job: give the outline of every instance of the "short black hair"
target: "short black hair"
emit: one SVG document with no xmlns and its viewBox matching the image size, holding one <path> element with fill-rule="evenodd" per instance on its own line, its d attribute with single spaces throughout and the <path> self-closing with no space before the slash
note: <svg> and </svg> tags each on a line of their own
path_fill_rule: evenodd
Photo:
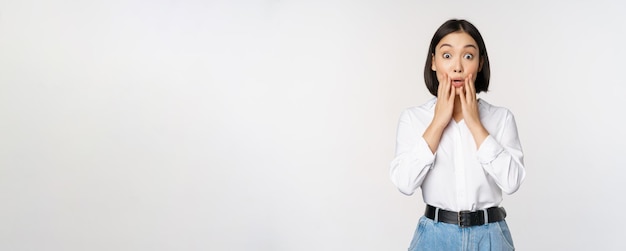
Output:
<svg viewBox="0 0 626 251">
<path fill-rule="evenodd" d="M 479 56 L 479 60 L 481 60 L 482 65 L 476 77 L 475 85 L 476 93 L 484 92 L 488 91 L 490 76 L 490 71 L 488 55 L 484 41 L 480 33 L 476 27 L 466 20 L 450 19 L 444 23 L 438 28 L 433 37 L 430 44 L 424 69 L 424 78 L 426 86 L 432 95 L 437 96 L 439 84 L 435 71 L 432 70 L 432 60 L 437 44 L 448 34 L 456 32 L 464 32 L 470 35 L 476 42 L 478 46 Z"/>
</svg>

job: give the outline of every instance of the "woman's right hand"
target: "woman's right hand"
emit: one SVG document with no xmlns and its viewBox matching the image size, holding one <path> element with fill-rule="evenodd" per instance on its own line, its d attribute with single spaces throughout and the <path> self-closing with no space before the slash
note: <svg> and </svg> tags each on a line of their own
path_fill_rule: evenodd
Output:
<svg viewBox="0 0 626 251">
<path fill-rule="evenodd" d="M 455 90 L 451 83 L 449 76 L 444 73 L 440 79 L 438 75 L 439 82 L 438 95 L 435 107 L 435 111 L 433 119 L 430 125 L 426 129 L 422 137 L 427 143 L 432 153 L 435 153 L 438 148 L 444 129 L 446 128 L 452 118 L 454 108 Z"/>
<path fill-rule="evenodd" d="M 444 73 L 439 79 L 438 94 L 433 121 L 431 122 L 434 126 L 441 127 L 445 128 L 448 124 L 452 118 L 454 107 L 454 101 L 456 96 L 455 89 L 452 85 L 450 79 L 448 75 Z"/>
</svg>

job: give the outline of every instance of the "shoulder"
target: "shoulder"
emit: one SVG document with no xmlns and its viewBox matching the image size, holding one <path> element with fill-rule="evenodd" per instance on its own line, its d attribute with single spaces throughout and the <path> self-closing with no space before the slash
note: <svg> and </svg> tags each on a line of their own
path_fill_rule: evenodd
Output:
<svg viewBox="0 0 626 251">
<path fill-rule="evenodd" d="M 496 120 L 508 120 L 513 118 L 513 114 L 508 108 L 500 106 L 497 106 L 489 103 L 483 99 L 479 99 L 479 111 L 481 119 Z"/>
<path fill-rule="evenodd" d="M 431 121 L 434 114 L 434 110 L 436 102 L 436 98 L 433 98 L 421 105 L 409 107 L 404 110 L 401 115 L 401 119 L 406 120 L 410 120 L 414 122 L 428 123 Z"/>
<path fill-rule="evenodd" d="M 426 114 L 434 112 L 434 108 L 436 103 L 436 98 L 433 98 L 421 105 L 413 106 L 406 108 L 403 112 L 403 116 L 409 115 L 413 115 Z"/>
</svg>

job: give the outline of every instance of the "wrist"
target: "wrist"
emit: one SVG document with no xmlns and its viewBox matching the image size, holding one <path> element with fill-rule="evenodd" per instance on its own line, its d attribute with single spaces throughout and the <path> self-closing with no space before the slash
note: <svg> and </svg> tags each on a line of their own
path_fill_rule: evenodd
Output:
<svg viewBox="0 0 626 251">
<path fill-rule="evenodd" d="M 433 127 L 438 128 L 442 130 L 445 129 L 450 122 L 451 118 L 443 119 L 444 118 L 439 118 L 435 117 L 432 121 L 430 125 L 430 127 Z"/>
<path fill-rule="evenodd" d="M 481 125 L 483 124 L 479 124 L 479 125 L 469 128 L 475 141 L 477 149 L 478 148 L 479 148 L 483 141 L 489 136 L 489 132 Z"/>
</svg>

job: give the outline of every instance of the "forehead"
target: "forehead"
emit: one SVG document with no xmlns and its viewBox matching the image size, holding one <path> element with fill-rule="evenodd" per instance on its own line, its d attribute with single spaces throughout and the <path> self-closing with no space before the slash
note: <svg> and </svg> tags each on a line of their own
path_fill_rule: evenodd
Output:
<svg viewBox="0 0 626 251">
<path fill-rule="evenodd" d="M 472 45 L 476 48 L 478 48 L 478 46 L 475 40 L 467 33 L 462 31 L 457 31 L 459 32 L 455 32 L 448 34 L 441 39 L 435 48 L 438 49 L 443 45 L 448 45 L 454 48 L 463 48 L 467 46 L 468 45 Z"/>
</svg>

